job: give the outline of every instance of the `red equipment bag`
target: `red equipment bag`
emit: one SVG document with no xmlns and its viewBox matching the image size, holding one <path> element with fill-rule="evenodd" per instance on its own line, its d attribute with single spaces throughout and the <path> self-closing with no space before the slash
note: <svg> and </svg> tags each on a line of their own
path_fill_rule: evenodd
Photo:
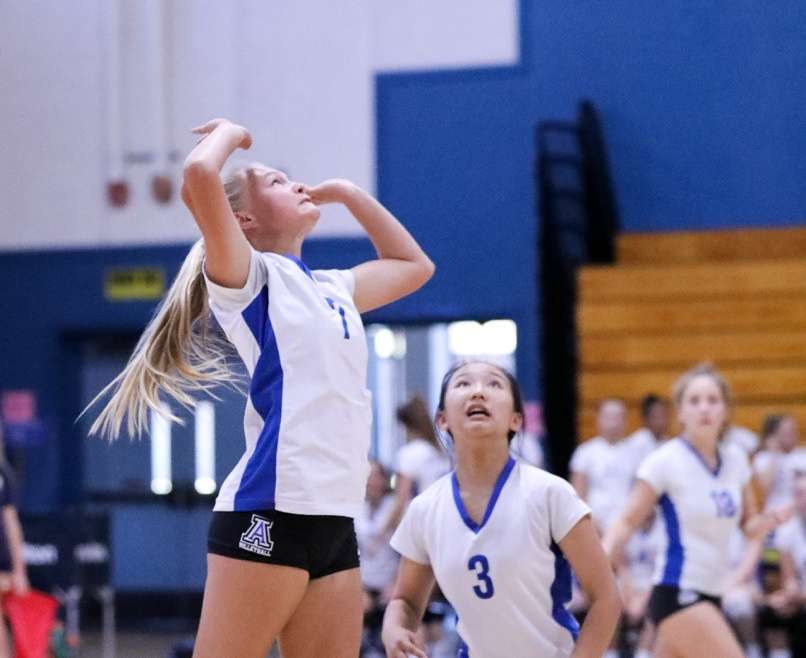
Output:
<svg viewBox="0 0 806 658">
<path fill-rule="evenodd" d="M 53 626 L 58 605 L 58 601 L 54 597 L 38 591 L 32 590 L 28 594 L 22 595 L 11 593 L 3 594 L 3 609 L 9 620 L 13 636 L 14 654 L 15 658 L 46 658 L 49 648 L 50 632 Z"/>
</svg>

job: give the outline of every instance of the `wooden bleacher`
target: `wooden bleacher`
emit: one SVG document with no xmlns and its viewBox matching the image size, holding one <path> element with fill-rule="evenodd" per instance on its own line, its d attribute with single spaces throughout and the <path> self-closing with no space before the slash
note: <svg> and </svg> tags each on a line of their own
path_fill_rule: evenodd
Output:
<svg viewBox="0 0 806 658">
<path fill-rule="evenodd" d="M 656 233 L 652 234 L 624 234 L 619 236 L 617 246 L 617 260 L 620 265 L 702 263 L 732 261 L 799 259 L 806 253 L 806 228 L 801 227 L 788 228 Z"/>
<path fill-rule="evenodd" d="M 595 435 L 595 407 L 601 399 L 611 396 L 625 398 L 629 407 L 631 429 L 638 426 L 638 400 L 648 391 L 668 396 L 677 375 L 695 363 L 713 361 L 728 377 L 736 398 L 735 421 L 757 431 L 766 413 L 791 412 L 799 419 L 806 440 L 806 227 L 784 229 L 694 232 L 659 234 L 625 234 L 618 239 L 618 265 L 606 267 L 585 267 L 580 272 L 577 317 L 579 348 L 580 440 Z"/>
</svg>

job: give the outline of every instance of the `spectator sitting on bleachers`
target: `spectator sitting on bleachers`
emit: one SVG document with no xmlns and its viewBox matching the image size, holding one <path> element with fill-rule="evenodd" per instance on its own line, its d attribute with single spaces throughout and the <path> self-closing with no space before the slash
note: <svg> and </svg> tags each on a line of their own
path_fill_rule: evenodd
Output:
<svg viewBox="0 0 806 658">
<path fill-rule="evenodd" d="M 722 609 L 743 646 L 746 658 L 762 658 L 758 635 L 758 607 L 762 594 L 756 578 L 762 550 L 763 538 L 748 540 L 738 528 L 731 539 L 728 551 L 728 560 L 733 570 L 722 599 Z"/>
<path fill-rule="evenodd" d="M 380 640 L 380 630 L 385 607 L 388 602 L 399 560 L 398 555 L 389 545 L 391 533 L 386 527 L 390 516 L 394 508 L 394 499 L 390 492 L 388 475 L 382 465 L 376 462 L 372 462 L 367 482 L 366 499 L 361 515 L 355 519 L 356 535 L 360 552 L 360 564 L 361 578 L 364 591 L 364 637 L 362 641 L 362 656 L 372 655 L 372 651 L 382 656 L 383 650 Z"/>
<path fill-rule="evenodd" d="M 608 399 L 600 404 L 597 415 L 598 435 L 577 447 L 570 461 L 571 482 L 579 495 L 591 508 L 593 520 L 600 532 L 604 533 L 610 523 L 621 512 L 628 497 L 636 471 L 644 455 L 625 440 L 626 408 L 622 400 Z"/>
<path fill-rule="evenodd" d="M 753 462 L 754 471 L 765 496 L 765 509 L 780 507 L 792 502 L 793 483 L 796 472 L 806 472 L 806 448 L 798 447 L 798 428 L 794 417 L 785 414 L 766 416 L 762 427 L 763 449 L 755 455 Z"/>
<path fill-rule="evenodd" d="M 767 596 L 762 611 L 762 624 L 766 631 L 767 644 L 770 650 L 769 658 L 788 658 L 805 655 L 806 647 L 806 474 L 800 474 L 795 477 L 793 484 L 793 498 L 796 514 L 785 524 L 779 528 L 775 536 L 775 545 L 779 552 L 780 580 L 781 587 Z"/>
<path fill-rule="evenodd" d="M 627 441 L 631 443 L 637 451 L 648 454 L 664 441 L 669 438 L 668 433 L 669 410 L 667 401 L 652 392 L 641 398 L 640 406 L 642 426 L 627 437 Z"/>
</svg>

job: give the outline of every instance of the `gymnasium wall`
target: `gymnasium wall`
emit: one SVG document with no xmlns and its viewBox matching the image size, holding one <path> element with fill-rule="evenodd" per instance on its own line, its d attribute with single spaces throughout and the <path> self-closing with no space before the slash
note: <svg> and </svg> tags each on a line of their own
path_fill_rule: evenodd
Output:
<svg viewBox="0 0 806 658">
<path fill-rule="evenodd" d="M 455 68 L 517 61 L 516 0 L 465 0 L 458 11 L 452 0 L 412 0 L 388 3 L 382 12 L 372 0 L 282 2 L 194 0 L 81 0 L 69 3 L 43 0 L 3 3 L 0 9 L 0 78 L 6 91 L 0 110 L 0 129 L 3 141 L 0 182 L 4 211 L 0 217 L 0 250 L 185 242 L 195 237 L 196 228 L 179 200 L 160 206 L 150 198 L 149 180 L 170 152 L 177 156 L 166 164 L 167 172 L 178 184 L 182 160 L 196 141 L 189 128 L 213 117 L 226 116 L 249 127 L 255 139 L 252 150 L 238 155 L 244 161 L 259 160 L 286 168 L 296 178 L 312 183 L 330 177 L 346 177 L 369 189 L 375 189 L 374 76 L 377 71 L 442 66 Z M 131 203 L 123 210 L 106 206 L 104 184 L 122 157 L 126 162 L 122 170 L 131 187 Z M 359 229 L 347 213 L 328 208 L 318 229 L 318 236 L 356 234 Z M 432 29 L 449 23 L 449 29 Z"/>
</svg>

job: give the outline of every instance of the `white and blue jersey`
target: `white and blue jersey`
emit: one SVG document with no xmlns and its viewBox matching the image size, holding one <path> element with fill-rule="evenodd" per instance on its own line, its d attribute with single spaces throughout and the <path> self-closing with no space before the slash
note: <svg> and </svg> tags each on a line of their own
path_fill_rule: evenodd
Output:
<svg viewBox="0 0 806 658">
<path fill-rule="evenodd" d="M 646 482 L 658 496 L 659 516 L 665 529 L 663 545 L 657 556 L 653 584 L 676 586 L 684 590 L 692 590 L 713 596 L 722 596 L 730 574 L 730 564 L 727 556 L 732 536 L 739 526 L 742 516 L 743 492 L 752 475 L 746 453 L 736 446 L 720 444 L 716 469 L 711 469 L 692 445 L 685 438 L 675 438 L 659 447 L 642 462 L 636 477 Z"/>
<path fill-rule="evenodd" d="M 431 567 L 441 590 L 457 612 L 459 619 L 458 629 L 463 645 L 459 655 L 480 658 L 541 656 L 564 658 L 572 653 L 579 626 L 565 606 L 571 596 L 572 573 L 557 544 L 590 510 L 566 481 L 548 473 L 510 458 L 496 482 L 483 518 L 479 524 L 474 522 L 464 509 L 455 473 L 446 475 L 413 500 L 391 540 L 392 547 L 409 560 Z"/>
<path fill-rule="evenodd" d="M 240 356 L 251 378 L 244 419 L 246 451 L 220 488 L 215 511 L 249 511 L 269 509 L 298 514 L 357 517 L 364 502 L 371 420 L 370 392 L 366 389 L 367 348 L 361 318 L 353 302 L 354 276 L 349 270 L 311 271 L 295 257 L 252 251 L 248 280 L 242 289 L 228 289 L 206 279 L 211 311 Z"/>
</svg>

